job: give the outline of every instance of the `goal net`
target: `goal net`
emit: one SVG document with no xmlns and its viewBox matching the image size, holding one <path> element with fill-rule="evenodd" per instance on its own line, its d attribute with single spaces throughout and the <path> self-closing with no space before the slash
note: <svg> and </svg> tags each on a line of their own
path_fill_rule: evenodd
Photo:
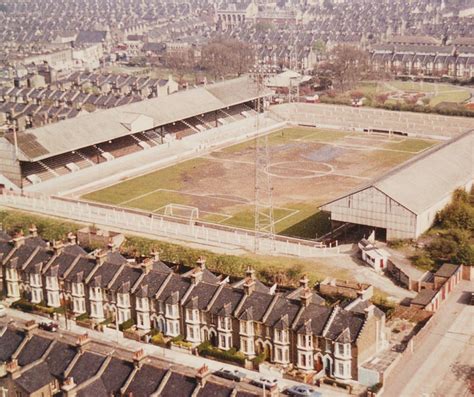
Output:
<svg viewBox="0 0 474 397">
<path fill-rule="evenodd" d="M 190 220 L 190 221 L 199 219 L 199 209 L 196 207 L 179 204 L 169 203 L 164 208 L 164 215 L 173 217 L 177 217 L 183 219 Z"/>
</svg>

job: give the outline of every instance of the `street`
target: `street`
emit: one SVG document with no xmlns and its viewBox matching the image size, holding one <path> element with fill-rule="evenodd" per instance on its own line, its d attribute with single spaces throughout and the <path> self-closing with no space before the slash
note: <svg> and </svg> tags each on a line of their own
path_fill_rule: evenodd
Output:
<svg viewBox="0 0 474 397">
<path fill-rule="evenodd" d="M 408 356 L 400 361 L 391 373 L 385 384 L 383 397 L 418 397 L 422 396 L 431 397 L 462 397 L 471 395 L 468 389 L 468 375 L 474 366 L 474 306 L 467 305 L 468 291 L 474 291 L 473 282 L 462 281 L 455 289 L 450 297 L 442 305 L 433 318 L 435 322 L 430 332 L 420 343 L 413 354 Z"/>
<path fill-rule="evenodd" d="M 129 350 L 133 352 L 142 348 L 146 354 L 171 363 L 177 365 L 181 365 L 197 369 L 206 364 L 211 372 L 224 368 L 232 370 L 236 369 L 241 372 L 245 373 L 248 379 L 257 379 L 261 374 L 238 366 L 234 366 L 229 364 L 172 350 L 151 344 L 140 342 L 125 338 L 119 333 L 112 329 L 105 328 L 104 332 L 100 332 L 80 327 L 69 321 L 67 330 L 65 329 L 64 318 L 61 316 L 58 322 L 60 326 L 58 333 L 69 336 L 72 334 L 79 335 L 87 333 L 92 340 L 116 345 L 121 349 Z M 0 324 L 5 325 L 9 320 L 25 321 L 34 320 L 38 323 L 46 321 L 44 317 L 7 308 L 7 316 L 0 319 Z M 323 397 L 336 397 L 347 396 L 347 394 L 324 388 L 318 390 L 323 393 Z M 280 379 L 278 383 L 280 390 L 284 390 L 289 387 L 300 383 L 285 379 Z"/>
</svg>

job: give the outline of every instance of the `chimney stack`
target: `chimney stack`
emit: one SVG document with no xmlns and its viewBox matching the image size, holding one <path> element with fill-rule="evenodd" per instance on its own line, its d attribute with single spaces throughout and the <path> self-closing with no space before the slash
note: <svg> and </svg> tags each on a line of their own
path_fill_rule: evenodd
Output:
<svg viewBox="0 0 474 397">
<path fill-rule="evenodd" d="M 74 381 L 73 377 L 69 376 L 64 381 L 61 387 L 61 390 L 65 392 L 66 392 L 66 396 L 69 396 L 70 394 L 68 392 L 75 388 L 76 385 Z"/>
<path fill-rule="evenodd" d="M 308 288 L 309 280 L 306 274 L 304 274 L 302 278 L 299 281 L 300 287 L 302 287 L 304 289 Z"/>
<path fill-rule="evenodd" d="M 152 269 L 154 260 L 151 258 L 145 258 L 141 264 L 142 269 L 145 274 L 148 274 Z"/>
<path fill-rule="evenodd" d="M 210 373 L 208 366 L 205 364 L 197 370 L 196 378 L 198 382 L 201 387 L 205 385 L 206 382 L 208 377 L 209 377 Z"/>
<path fill-rule="evenodd" d="M 76 341 L 76 345 L 81 353 L 84 352 L 86 345 L 90 343 L 90 339 L 87 333 L 84 334 L 79 336 Z"/>
<path fill-rule="evenodd" d="M 22 231 L 19 231 L 12 240 L 13 243 L 15 248 L 17 248 L 23 245 L 25 241 L 25 238 Z"/>
<path fill-rule="evenodd" d="M 141 349 L 133 353 L 133 360 L 135 368 L 139 369 L 142 365 L 145 358 L 145 353 L 143 349 Z"/>
<path fill-rule="evenodd" d="M 306 287 L 301 291 L 300 300 L 303 306 L 304 305 L 306 307 L 311 303 L 313 294 L 310 288 Z"/>
<path fill-rule="evenodd" d="M 96 264 L 99 266 L 103 265 L 105 263 L 107 256 L 107 251 L 105 250 L 101 250 L 98 252 L 96 252 L 95 256 Z"/>
<path fill-rule="evenodd" d="M 77 237 L 74 233 L 70 232 L 69 232 L 67 236 L 68 242 L 73 245 L 77 244 Z"/>
<path fill-rule="evenodd" d="M 18 364 L 18 363 L 17 359 L 12 359 L 8 364 L 7 362 L 6 369 L 7 373 L 9 373 L 12 378 L 15 379 L 19 377 L 20 375 L 19 370 L 20 372 L 20 367 Z"/>
<path fill-rule="evenodd" d="M 61 241 L 59 241 L 53 240 L 53 247 L 52 247 L 55 254 L 57 255 L 61 254 L 64 248 L 64 243 Z"/>
<path fill-rule="evenodd" d="M 160 252 L 157 250 L 153 250 L 151 253 L 152 257 L 154 261 L 160 261 Z"/>
<path fill-rule="evenodd" d="M 206 267 L 206 260 L 205 258 L 201 256 L 197 261 L 197 265 L 201 270 L 202 272 Z"/>
<path fill-rule="evenodd" d="M 37 227 L 33 224 L 32 224 L 29 229 L 29 232 L 30 236 L 35 237 L 39 236 L 38 235 Z"/>
</svg>

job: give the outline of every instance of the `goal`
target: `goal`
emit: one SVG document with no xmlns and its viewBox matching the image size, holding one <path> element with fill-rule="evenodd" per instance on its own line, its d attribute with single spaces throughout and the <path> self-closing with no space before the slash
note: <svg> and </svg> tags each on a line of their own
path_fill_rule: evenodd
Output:
<svg viewBox="0 0 474 397">
<path fill-rule="evenodd" d="M 164 208 L 164 215 L 172 217 L 175 217 L 192 221 L 199 219 L 199 209 L 196 207 L 179 204 L 169 203 Z"/>
</svg>

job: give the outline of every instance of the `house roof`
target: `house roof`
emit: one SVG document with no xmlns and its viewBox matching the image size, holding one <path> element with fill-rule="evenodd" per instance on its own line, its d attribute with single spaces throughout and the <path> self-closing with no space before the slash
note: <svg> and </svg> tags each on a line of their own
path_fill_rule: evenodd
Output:
<svg viewBox="0 0 474 397">
<path fill-rule="evenodd" d="M 411 304 L 425 306 L 429 304 L 437 293 L 437 291 L 429 289 L 423 289 L 412 299 Z"/>
<path fill-rule="evenodd" d="M 436 271 L 435 276 L 439 277 L 448 278 L 452 276 L 458 270 L 460 266 L 448 263 L 445 263 Z"/>
</svg>

